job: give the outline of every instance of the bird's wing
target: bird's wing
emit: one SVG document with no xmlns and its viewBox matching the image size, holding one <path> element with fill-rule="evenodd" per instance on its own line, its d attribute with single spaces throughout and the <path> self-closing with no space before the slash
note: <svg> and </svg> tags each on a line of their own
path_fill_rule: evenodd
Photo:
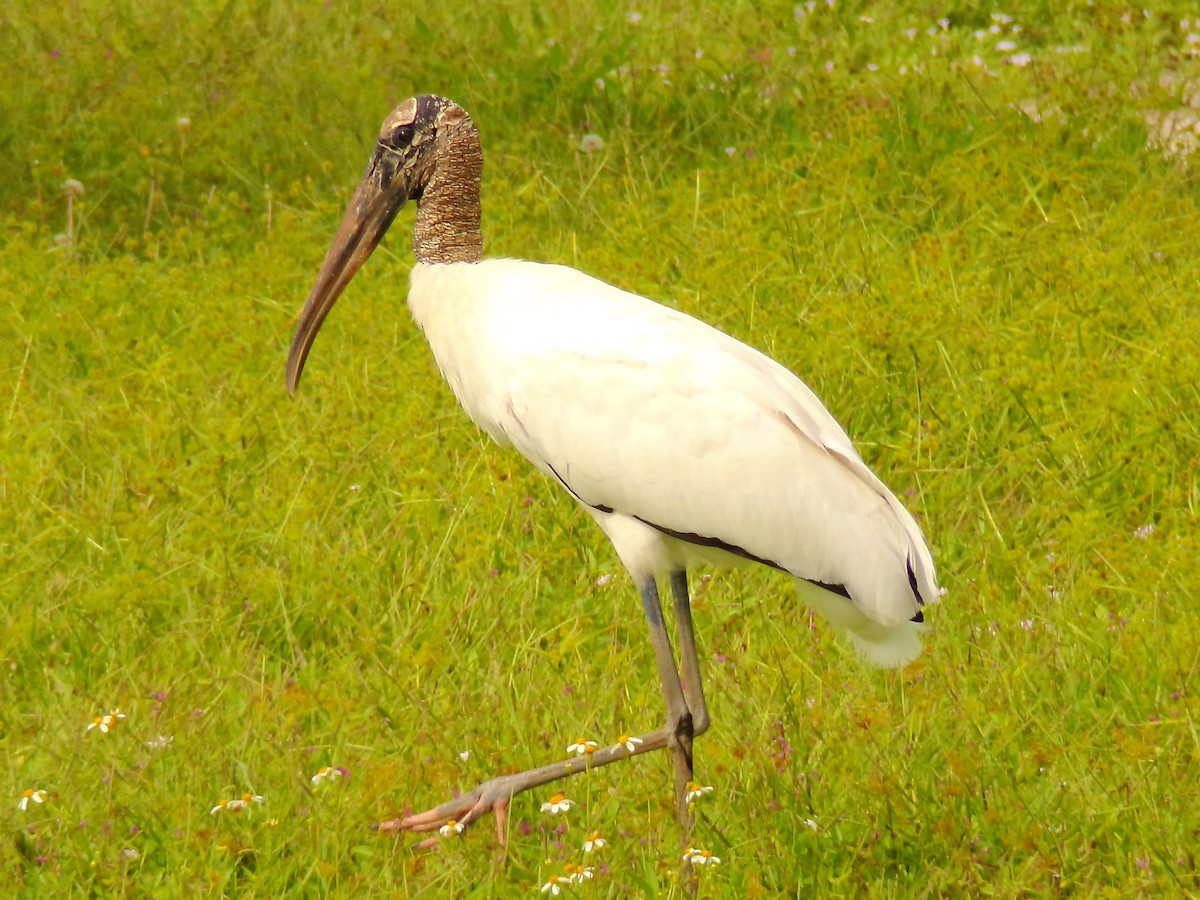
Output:
<svg viewBox="0 0 1200 900">
<path fill-rule="evenodd" d="M 522 303 L 509 303 L 504 324 L 492 322 L 493 370 L 506 405 L 505 436 L 528 458 L 560 479 L 580 501 L 594 508 L 631 516 L 663 532 L 731 548 L 815 582 L 845 585 L 858 606 L 886 625 L 913 616 L 915 584 L 924 600 L 936 599 L 933 563 L 916 523 L 890 491 L 866 467 L 841 428 L 807 386 L 773 360 L 700 321 L 562 267 L 535 266 L 555 277 L 522 286 Z M 552 283 L 556 295 L 544 304 L 537 297 Z"/>
</svg>

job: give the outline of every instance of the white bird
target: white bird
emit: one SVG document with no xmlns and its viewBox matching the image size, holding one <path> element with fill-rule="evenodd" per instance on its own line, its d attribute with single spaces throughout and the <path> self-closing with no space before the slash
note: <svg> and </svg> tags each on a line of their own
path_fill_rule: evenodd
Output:
<svg viewBox="0 0 1200 900">
<path fill-rule="evenodd" d="M 482 257 L 480 194 L 482 156 L 477 130 L 465 110 L 446 98 L 424 95 L 405 101 L 390 114 L 301 315 L 288 359 L 287 386 L 294 393 L 313 340 L 332 306 L 408 200 L 417 200 L 409 305 L 450 388 L 473 421 L 499 444 L 513 446 L 572 495 L 606 533 L 641 594 L 667 710 L 667 723 L 634 743 L 616 745 L 579 758 L 496 779 L 427 812 L 384 822 L 380 829 L 430 831 L 451 820 L 464 825 L 493 809 L 502 843 L 510 797 L 532 787 L 635 754 L 668 747 L 674 763 L 678 814 L 686 836 L 692 824 L 685 793 L 693 779 L 692 739 L 708 728 L 685 572 L 694 562 L 760 563 L 791 574 L 803 600 L 846 633 L 863 658 L 883 666 L 902 666 L 921 653 L 922 606 L 939 598 L 933 560 L 914 518 L 862 461 L 846 434 L 807 386 L 774 360 L 700 321 L 567 267 Z M 664 624 L 656 579 L 665 575 L 671 588 L 681 651 L 678 669 Z"/>
</svg>

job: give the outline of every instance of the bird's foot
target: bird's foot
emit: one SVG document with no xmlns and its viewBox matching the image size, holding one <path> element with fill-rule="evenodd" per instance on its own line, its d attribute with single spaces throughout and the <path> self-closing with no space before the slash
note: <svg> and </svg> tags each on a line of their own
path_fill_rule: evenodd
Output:
<svg viewBox="0 0 1200 900">
<path fill-rule="evenodd" d="M 495 814 L 497 839 L 501 846 L 506 844 L 508 807 L 511 797 L 521 789 L 515 783 L 517 776 L 501 776 L 483 783 L 471 791 L 424 812 L 396 818 L 373 826 L 374 830 L 385 832 L 410 831 L 420 833 L 438 830 L 453 822 L 453 833 L 459 833 L 490 810 Z M 422 849 L 431 849 L 437 845 L 439 839 L 435 837 L 421 842 L 418 847 Z"/>
<path fill-rule="evenodd" d="M 627 757 L 666 747 L 668 742 L 666 729 L 661 729 L 641 737 L 629 739 L 628 743 L 600 749 L 589 757 L 578 757 L 524 772 L 497 777 L 482 783 L 473 790 L 422 813 L 400 817 L 373 825 L 371 829 L 383 832 L 410 832 L 422 833 L 441 829 L 452 822 L 452 833 L 459 833 L 489 811 L 495 812 L 497 839 L 502 846 L 506 843 L 508 806 L 512 797 L 532 788 Z M 439 838 L 433 837 L 419 843 L 418 848 L 429 849 L 437 845 Z"/>
</svg>

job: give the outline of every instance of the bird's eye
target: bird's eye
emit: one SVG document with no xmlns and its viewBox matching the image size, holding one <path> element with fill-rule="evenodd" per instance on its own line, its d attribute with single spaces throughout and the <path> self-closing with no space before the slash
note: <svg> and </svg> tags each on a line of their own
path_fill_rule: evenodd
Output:
<svg viewBox="0 0 1200 900">
<path fill-rule="evenodd" d="M 393 142 L 395 146 L 400 147 L 406 146 L 410 144 L 414 136 L 414 129 L 410 126 L 405 125 L 398 128 L 393 132 Z"/>
</svg>

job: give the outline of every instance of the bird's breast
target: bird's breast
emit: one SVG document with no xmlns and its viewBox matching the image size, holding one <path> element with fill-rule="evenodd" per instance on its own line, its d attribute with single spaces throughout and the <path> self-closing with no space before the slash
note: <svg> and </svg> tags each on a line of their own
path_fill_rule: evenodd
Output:
<svg viewBox="0 0 1200 900">
<path fill-rule="evenodd" d="M 523 264 L 509 260 L 488 260 L 474 264 L 420 265 L 414 266 L 408 303 L 415 320 L 422 329 L 441 372 L 461 406 L 481 429 L 501 445 L 516 444 L 521 431 L 522 383 L 527 378 L 550 377 L 539 361 L 539 348 L 555 341 L 537 291 L 521 290 L 512 270 Z"/>
<path fill-rule="evenodd" d="M 662 342 L 644 341 L 639 317 L 670 314 L 666 309 L 566 267 L 500 259 L 469 263 L 414 266 L 408 304 L 416 321 L 423 330 L 440 369 L 461 405 L 474 421 L 499 443 L 522 445 L 522 415 L 529 387 L 536 385 L 543 411 L 548 402 L 565 413 L 585 403 L 605 403 L 606 362 L 635 363 L 640 356 L 661 354 L 671 349 Z M 578 384 L 579 374 L 596 381 L 595 385 Z"/>
</svg>

